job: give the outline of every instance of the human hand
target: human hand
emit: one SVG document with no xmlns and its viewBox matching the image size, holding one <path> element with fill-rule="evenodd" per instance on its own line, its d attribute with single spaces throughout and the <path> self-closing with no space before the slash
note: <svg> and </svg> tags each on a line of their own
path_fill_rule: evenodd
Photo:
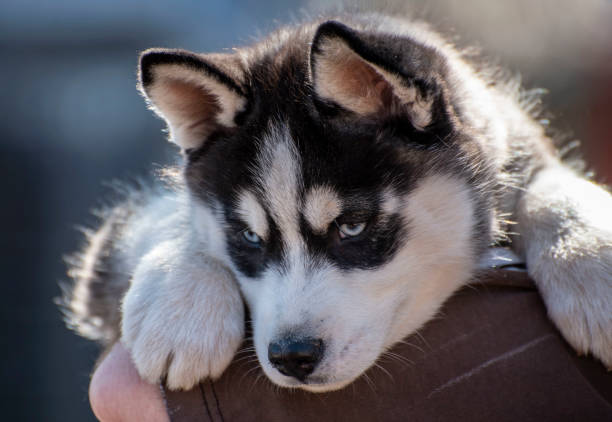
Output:
<svg viewBox="0 0 612 422">
<path fill-rule="evenodd" d="M 142 380 L 139 376 L 128 352 L 121 343 L 116 343 L 93 373 L 89 389 L 89 398 L 92 409 L 96 417 L 102 422 L 133 421 L 170 422 L 159 385 L 150 384 Z"/>
</svg>

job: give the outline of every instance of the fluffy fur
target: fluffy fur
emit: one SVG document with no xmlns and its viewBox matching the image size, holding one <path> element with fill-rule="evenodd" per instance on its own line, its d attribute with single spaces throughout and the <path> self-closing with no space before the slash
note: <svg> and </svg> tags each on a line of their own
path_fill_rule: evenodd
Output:
<svg viewBox="0 0 612 422">
<path fill-rule="evenodd" d="M 244 338 L 243 297 L 252 315 L 256 353 L 263 370 L 275 384 L 318 392 L 341 388 L 360 376 L 385 350 L 429 321 L 448 297 L 475 275 L 477 264 L 490 246 L 507 240 L 524 259 L 558 328 L 579 353 L 592 353 L 612 368 L 612 196 L 606 191 L 563 165 L 543 128 L 527 112 L 528 107 L 513 84 L 488 77 L 450 44 L 423 24 L 379 15 L 344 16 L 281 29 L 254 46 L 237 49 L 231 54 L 196 54 L 179 50 L 148 50 L 140 58 L 140 88 L 152 109 L 167 121 L 172 141 L 181 147 L 185 156 L 178 188 L 140 193 L 114 209 L 94 236 L 72 274 L 77 282 L 65 300 L 70 324 L 81 334 L 108 345 L 120 338 L 130 351 L 140 375 L 153 383 L 165 378 L 169 388 L 189 388 L 203 378 L 220 376 Z"/>
</svg>

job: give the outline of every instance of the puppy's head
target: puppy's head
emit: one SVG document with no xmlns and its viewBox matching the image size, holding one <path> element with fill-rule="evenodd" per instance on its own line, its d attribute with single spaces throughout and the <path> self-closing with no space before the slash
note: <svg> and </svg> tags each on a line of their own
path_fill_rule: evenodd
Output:
<svg viewBox="0 0 612 422">
<path fill-rule="evenodd" d="M 211 252 L 221 256 L 235 272 L 253 317 L 254 341 L 259 360 L 268 377 L 278 385 L 323 392 L 347 385 L 372 365 L 383 351 L 430 319 L 443 301 L 470 275 L 479 249 L 488 242 L 486 203 L 480 188 L 486 166 L 470 165 L 480 159 L 477 144 L 459 128 L 460 116 L 451 98 L 447 63 L 438 51 L 408 36 L 354 29 L 337 22 L 328 22 L 291 33 L 282 32 L 256 47 L 227 55 L 199 55 L 179 50 L 150 50 L 141 57 L 141 87 L 154 110 L 168 122 L 171 138 L 185 151 L 185 174 L 193 202 L 193 223 Z"/>
</svg>

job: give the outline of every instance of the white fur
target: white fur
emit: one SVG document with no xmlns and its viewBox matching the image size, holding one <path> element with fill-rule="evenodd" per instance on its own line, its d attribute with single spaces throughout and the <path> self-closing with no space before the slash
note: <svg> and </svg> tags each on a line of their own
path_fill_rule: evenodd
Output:
<svg viewBox="0 0 612 422">
<path fill-rule="evenodd" d="M 435 314 L 443 302 L 470 278 L 477 264 L 475 254 L 465 246 L 473 234 L 474 212 L 469 186 L 456 178 L 438 174 L 427 177 L 404 199 L 386 191 L 383 210 L 394 212 L 399 210 L 410 224 L 410 236 L 391 262 L 374 271 L 358 270 L 344 273 L 330 265 L 314 265 L 308 259 L 298 232 L 295 203 L 290 207 L 284 201 L 296 199 L 293 185 L 299 164 L 286 146 L 270 149 L 265 159 L 271 174 L 260 179 L 269 189 L 282 178 L 281 188 L 261 198 L 267 201 L 276 220 L 282 222 L 284 240 L 288 249 L 287 268 L 270 268 L 257 280 L 239 279 L 242 291 L 252 311 L 255 347 L 261 364 L 268 377 L 277 384 L 319 392 L 341 388 L 361 375 L 385 349 L 420 327 Z M 141 257 L 123 306 L 123 338 L 144 378 L 154 382 L 166 375 L 169 388 L 189 388 L 205 376 L 217 377 L 227 367 L 243 336 L 243 316 L 240 295 L 227 266 L 232 266 L 224 251 L 223 223 L 213 208 L 168 195 L 138 217 L 127 240 Z M 612 199 L 608 193 L 559 166 L 540 172 L 521 201 L 519 213 L 520 241 L 532 276 L 537 280 L 552 318 L 575 348 L 584 352 L 591 351 L 609 365 L 612 289 L 612 225 L 609 219 Z M 326 354 L 306 386 L 277 372 L 267 360 L 267 344 L 283 331 L 293 329 L 325 340 Z M 252 197 L 242 204 L 244 214 L 261 212 L 257 198 Z M 158 229 L 153 236 L 145 228 L 155 221 Z M 198 230 L 184 230 L 192 223 Z M 337 197 L 330 188 L 328 197 Z"/>
<path fill-rule="evenodd" d="M 571 345 L 580 353 L 591 353 L 600 359 L 608 368 L 612 369 L 612 196 L 597 185 L 579 177 L 566 168 L 554 166 L 540 172 L 529 187 L 519 204 L 518 219 L 520 236 L 516 239 L 527 261 L 529 274 L 536 282 L 548 309 L 548 314 Z"/>
<path fill-rule="evenodd" d="M 75 268 L 70 271 L 70 276 L 76 279 L 80 279 L 89 280 L 94 278 L 99 256 L 104 247 L 105 242 L 112 231 L 112 221 L 108 219 L 96 233 L 87 233 L 89 245 L 83 257 L 81 266 Z M 90 287 L 89 283 L 77 283 L 74 288 L 70 302 L 70 307 L 73 313 L 79 315 L 87 315 L 90 301 L 92 300 Z M 78 332 L 86 338 L 94 339 L 98 339 L 100 331 L 104 326 L 104 321 L 98 317 L 92 317 L 85 321 L 80 321 L 78 328 Z M 106 341 L 110 341 L 113 337 L 112 330 L 108 330 L 101 335 Z"/>
<path fill-rule="evenodd" d="M 258 168 L 267 170 L 259 176 L 259 185 L 262 194 L 285 241 L 290 244 L 300 243 L 298 223 L 298 191 L 301 185 L 300 176 L 300 163 L 297 151 L 293 145 L 290 137 L 289 130 L 286 125 L 281 123 L 277 126 L 271 124 L 267 136 L 263 140 L 262 150 L 258 158 Z"/>
<path fill-rule="evenodd" d="M 329 265 L 318 265 L 315 269 L 304 255 L 291 261 L 286 272 L 279 268 L 270 268 L 259 280 L 239 279 L 243 291 L 252 313 L 256 351 L 264 371 L 271 380 L 282 386 L 299 387 L 311 391 L 327 391 L 340 388 L 354 380 L 370 367 L 384 350 L 418 328 L 432 317 L 448 296 L 469 279 L 476 263 L 474 253 L 464 246 L 469 243 L 474 224 L 472 204 L 467 185 L 450 177 L 439 175 L 425 178 L 415 190 L 404 199 L 404 217 L 411 222 L 409 239 L 390 262 L 378 270 L 357 270 L 345 273 Z M 292 378 L 281 374 L 270 365 L 267 356 L 268 343 L 285 330 L 304 332 L 310 337 L 321 338 L 325 341 L 325 357 L 309 379 L 311 383 L 304 385 Z"/>
<path fill-rule="evenodd" d="M 419 328 L 436 313 L 443 302 L 470 278 L 477 264 L 475 254 L 467 247 L 473 234 L 474 212 L 469 186 L 457 178 L 435 173 L 424 180 L 404 199 L 389 191 L 384 194 L 383 210 L 402 213 L 411 233 L 392 261 L 377 270 L 355 270 L 346 274 L 330 265 L 309 263 L 298 228 L 296 187 L 299 165 L 292 150 L 282 145 L 268 150 L 264 159 L 269 173 L 259 180 L 267 189 L 261 200 L 266 201 L 282 233 L 288 252 L 285 268 L 269 268 L 258 280 L 240 279 L 241 289 L 252 311 L 255 348 L 264 371 L 274 383 L 318 392 L 341 388 L 362 374 L 384 350 Z M 123 306 L 123 341 L 131 351 L 138 370 L 146 380 L 155 381 L 166 375 L 169 388 L 188 388 L 206 376 L 216 377 L 227 367 L 243 336 L 242 305 L 231 271 L 232 265 L 225 253 L 224 225 L 215 209 L 174 196 L 164 196 L 135 218 L 124 247 L 139 261 Z M 550 167 L 537 176 L 520 203 L 518 220 L 521 236 L 517 239 L 529 266 L 530 275 L 537 281 L 553 320 L 577 351 L 592 352 L 610 366 L 612 314 L 612 199 L 607 192 L 561 167 Z M 284 330 L 297 330 L 325 340 L 325 356 L 305 386 L 275 370 L 267 360 L 267 344 Z M 262 209 L 255 196 L 242 203 L 247 222 Z M 325 197 L 338 197 L 330 188 Z"/>
<path fill-rule="evenodd" d="M 159 382 L 164 376 L 169 389 L 188 389 L 206 377 L 217 378 L 230 362 L 243 339 L 244 331 L 244 314 L 242 300 L 233 275 L 214 255 L 210 246 L 218 246 L 223 240 L 215 230 L 216 224 L 211 224 L 212 216 L 197 205 L 193 207 L 199 219 L 192 221 L 187 202 L 169 195 L 156 200 L 140 214 L 134 217 L 124 245 L 132 260 L 136 262 L 131 284 L 122 304 L 122 341 L 129 350 L 140 375 L 149 382 Z M 191 221 L 208 222 L 207 236 L 202 238 L 199 231 L 190 229 Z"/>
</svg>

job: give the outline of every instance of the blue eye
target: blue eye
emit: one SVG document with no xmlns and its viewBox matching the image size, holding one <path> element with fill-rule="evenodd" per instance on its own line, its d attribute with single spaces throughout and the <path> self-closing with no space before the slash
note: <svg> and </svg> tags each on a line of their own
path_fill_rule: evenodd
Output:
<svg viewBox="0 0 612 422">
<path fill-rule="evenodd" d="M 256 233 L 248 229 L 243 231 L 243 238 L 250 244 L 254 245 L 259 245 L 261 242 L 261 238 Z"/>
<path fill-rule="evenodd" d="M 359 236 L 357 235 L 361 234 L 365 230 L 366 226 L 366 222 L 361 222 L 359 223 L 346 223 L 339 226 L 339 234 L 341 239 Z"/>
</svg>

